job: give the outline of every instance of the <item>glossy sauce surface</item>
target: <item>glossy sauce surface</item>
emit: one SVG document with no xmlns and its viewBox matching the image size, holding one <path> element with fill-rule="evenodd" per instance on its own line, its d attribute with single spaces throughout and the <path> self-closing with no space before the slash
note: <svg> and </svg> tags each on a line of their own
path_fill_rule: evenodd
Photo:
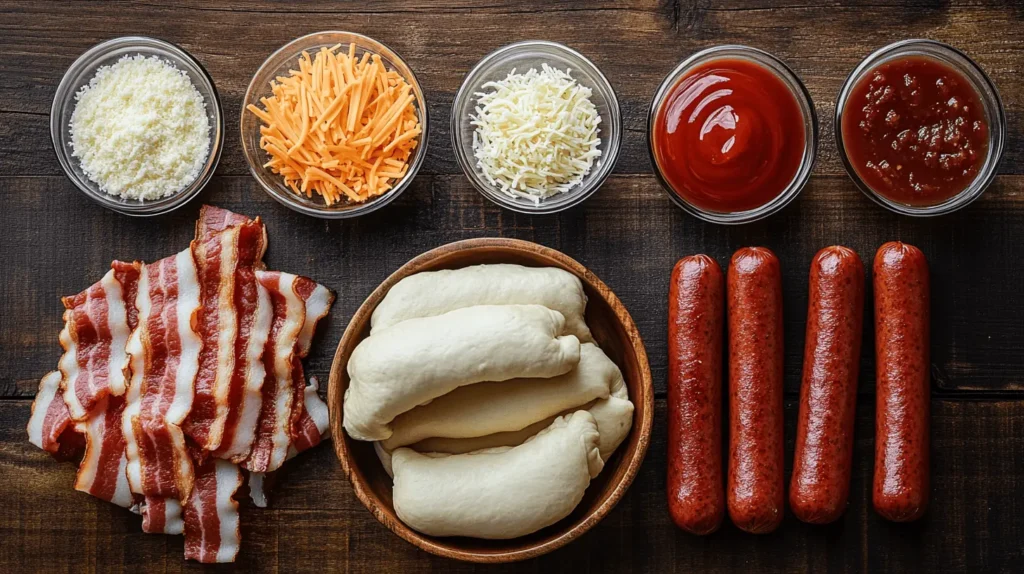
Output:
<svg viewBox="0 0 1024 574">
<path fill-rule="evenodd" d="M 977 176 L 986 158 L 988 147 L 988 125 L 979 95 L 964 74 L 932 58 L 911 56 L 884 63 L 869 72 L 854 86 L 844 107 L 842 119 L 842 136 L 847 157 L 860 178 L 875 192 L 896 202 L 914 206 L 927 206 L 941 203 L 965 190 Z"/>
<path fill-rule="evenodd" d="M 669 91 L 656 116 L 652 136 L 652 147 L 659 169 L 672 190 L 685 201 L 704 210 L 727 213 L 751 210 L 767 204 L 785 190 L 797 174 L 804 156 L 805 138 L 804 120 L 799 104 L 787 85 L 773 71 L 753 61 L 737 58 L 722 58 L 701 64 L 688 71 Z"/>
</svg>

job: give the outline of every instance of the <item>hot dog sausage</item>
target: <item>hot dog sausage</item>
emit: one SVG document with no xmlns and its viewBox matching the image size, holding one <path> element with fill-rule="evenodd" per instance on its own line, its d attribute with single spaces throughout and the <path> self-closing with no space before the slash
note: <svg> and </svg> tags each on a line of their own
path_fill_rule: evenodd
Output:
<svg viewBox="0 0 1024 574">
<path fill-rule="evenodd" d="M 876 426 L 873 501 L 875 510 L 886 519 L 899 522 L 912 521 L 922 516 L 927 508 L 929 484 L 929 398 L 930 373 L 929 348 L 929 276 L 926 258 L 918 248 L 898 242 L 889 242 L 880 247 L 874 260 L 873 273 L 875 319 L 876 385 Z"/>
<path fill-rule="evenodd" d="M 789 492 L 790 507 L 801 521 L 819 524 L 832 522 L 840 517 L 847 504 L 851 474 L 857 386 L 863 320 L 864 268 L 856 253 L 846 247 L 834 246 L 822 249 L 813 259 L 809 277 L 809 295 L 803 371 L 793 472 Z"/>
<path fill-rule="evenodd" d="M 668 454 L 667 497 L 670 513 L 677 526 L 693 534 L 708 534 L 718 529 L 724 516 L 724 488 L 722 470 L 721 439 L 722 347 L 724 312 L 724 279 L 718 264 L 707 255 L 693 255 L 680 260 L 672 271 L 669 293 Z"/>
<path fill-rule="evenodd" d="M 730 437 L 727 501 L 729 515 L 737 527 L 752 533 L 769 533 L 780 524 L 784 511 L 783 440 L 783 338 L 781 273 L 778 259 L 769 249 L 753 247 L 741 249 L 734 254 L 728 271 L 727 284 L 728 293 Z"/>
</svg>

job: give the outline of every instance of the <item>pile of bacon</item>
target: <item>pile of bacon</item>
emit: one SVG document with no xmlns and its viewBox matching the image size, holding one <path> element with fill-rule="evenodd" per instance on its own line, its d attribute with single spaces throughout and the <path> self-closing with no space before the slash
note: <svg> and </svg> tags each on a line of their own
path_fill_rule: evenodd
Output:
<svg viewBox="0 0 1024 574">
<path fill-rule="evenodd" d="M 328 289 L 304 277 L 264 269 L 262 258 L 268 242 L 262 221 L 204 205 L 190 248 L 154 263 L 114 261 L 102 279 L 78 295 L 63 298 L 65 325 L 58 338 L 64 350 L 57 369 L 41 379 L 28 428 L 29 441 L 61 460 L 81 460 L 74 488 L 141 514 L 144 532 L 185 535 L 185 558 L 206 562 L 233 562 L 240 545 L 238 504 L 233 498 L 248 472 L 250 493 L 257 506 L 265 506 L 263 475 L 278 470 L 286 459 L 321 442 L 328 428 L 327 408 L 318 395 L 315 377 L 307 386 L 301 360 L 308 354 L 316 323 L 327 314 L 334 297 Z"/>
</svg>

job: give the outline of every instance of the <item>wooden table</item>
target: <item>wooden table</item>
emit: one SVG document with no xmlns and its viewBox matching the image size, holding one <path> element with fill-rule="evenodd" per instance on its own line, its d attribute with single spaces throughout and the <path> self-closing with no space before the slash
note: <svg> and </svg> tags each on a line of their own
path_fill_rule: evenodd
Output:
<svg viewBox="0 0 1024 574">
<path fill-rule="evenodd" d="M 72 490 L 74 467 L 55 462 L 27 442 L 24 430 L 38 379 L 57 364 L 62 295 L 75 293 L 96 281 L 113 258 L 154 260 L 187 245 L 200 204 L 206 202 L 264 218 L 270 231 L 269 266 L 314 277 L 337 291 L 338 301 L 314 347 L 308 371 L 326 378 L 334 348 L 353 310 L 384 277 L 412 256 L 452 240 L 485 236 L 519 237 L 553 247 L 585 263 L 616 292 L 631 312 L 646 343 L 657 390 L 658 416 L 646 462 L 627 496 L 599 526 L 574 544 L 540 559 L 498 569 L 512 571 L 690 571 L 771 570 L 804 571 L 1021 571 L 1024 565 L 1024 378 L 1024 95 L 1023 10 L 1009 0 L 856 2 L 535 0 L 437 5 L 427 0 L 306 1 L 286 3 L 226 1 L 55 3 L 7 0 L 0 9 L 0 249 L 4 265 L 0 291 L 0 571 L 200 570 L 182 559 L 182 538 L 142 534 L 137 516 Z M 879 245 L 895 238 L 919 245 L 930 259 L 933 281 L 933 504 L 926 518 L 911 526 L 886 523 L 870 510 L 874 401 L 872 335 L 865 337 L 850 508 L 839 523 L 825 527 L 804 525 L 789 515 L 776 534 L 746 535 L 730 525 L 703 539 L 674 529 L 667 515 L 664 491 L 665 454 L 666 298 L 669 271 L 679 256 L 706 251 L 723 263 L 741 245 L 765 245 L 776 251 L 783 263 L 785 292 L 787 460 L 791 459 L 800 376 L 809 261 L 817 249 L 837 242 L 852 247 L 869 263 Z M 236 129 L 241 97 L 255 69 L 272 51 L 299 35 L 330 28 L 361 32 L 389 44 L 411 64 L 427 92 L 432 120 L 428 162 L 411 188 L 390 207 L 357 220 L 330 222 L 300 216 L 271 201 L 248 174 Z M 117 35 L 148 34 L 181 44 L 210 70 L 222 97 L 229 130 L 217 175 L 197 200 L 171 215 L 136 220 L 102 209 L 72 187 L 54 157 L 47 128 L 51 99 L 64 70 L 88 47 Z M 823 130 L 812 182 L 792 206 L 763 222 L 737 227 L 706 225 L 675 208 L 651 174 L 645 139 L 646 112 L 656 87 L 677 62 L 698 49 L 722 43 L 744 43 L 776 53 L 803 78 L 814 99 Z M 913 219 L 888 213 L 857 192 L 836 155 L 832 121 L 835 96 L 849 71 L 874 48 L 907 37 L 930 37 L 961 47 L 985 68 L 1001 91 L 1011 129 L 1000 175 L 982 199 L 956 214 L 935 219 Z M 614 176 L 585 204 L 560 215 L 529 217 L 502 210 L 482 198 L 466 181 L 452 155 L 448 130 L 450 103 L 467 70 L 489 51 L 513 41 L 542 38 L 566 43 L 592 59 L 611 80 L 621 101 L 625 138 Z M 242 503 L 243 547 L 237 566 L 247 570 L 464 571 L 479 569 L 427 555 L 386 531 L 355 499 L 329 445 L 302 455 L 282 470 L 269 510 Z"/>
</svg>

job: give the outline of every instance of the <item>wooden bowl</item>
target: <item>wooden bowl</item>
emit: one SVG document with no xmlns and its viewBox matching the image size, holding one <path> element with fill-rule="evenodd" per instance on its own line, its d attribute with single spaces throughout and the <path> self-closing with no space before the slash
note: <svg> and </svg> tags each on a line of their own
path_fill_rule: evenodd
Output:
<svg viewBox="0 0 1024 574">
<path fill-rule="evenodd" d="M 412 259 L 396 271 L 371 293 L 352 318 L 338 346 L 329 378 L 328 401 L 335 451 L 356 495 L 380 522 L 403 539 L 433 554 L 466 561 L 487 563 L 510 562 L 536 557 L 561 547 L 579 537 L 603 519 L 621 498 L 635 477 L 648 447 L 653 417 L 653 386 L 645 349 L 632 319 L 620 301 L 605 284 L 578 262 L 557 251 L 526 241 L 497 238 L 485 238 L 461 241 L 441 246 Z M 343 430 L 343 397 L 348 384 L 347 362 L 356 345 L 369 334 L 371 314 L 390 288 L 401 279 L 417 272 L 462 267 L 482 263 L 514 263 L 530 266 L 549 266 L 563 269 L 581 278 L 588 300 L 585 317 L 595 339 L 605 352 L 622 370 L 635 409 L 631 433 L 607 463 L 602 473 L 591 482 L 582 501 L 569 516 L 555 524 L 530 535 L 509 540 L 486 540 L 463 537 L 431 537 L 412 530 L 397 517 L 393 504 L 392 481 L 379 461 L 370 442 L 354 441 Z"/>
</svg>

